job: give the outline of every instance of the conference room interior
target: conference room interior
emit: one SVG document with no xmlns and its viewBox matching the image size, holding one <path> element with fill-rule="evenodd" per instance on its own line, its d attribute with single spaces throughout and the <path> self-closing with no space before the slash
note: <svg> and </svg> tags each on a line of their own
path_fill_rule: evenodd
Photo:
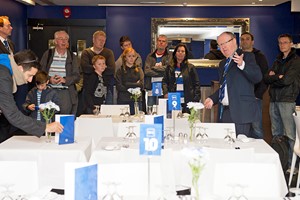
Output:
<svg viewBox="0 0 300 200">
<path fill-rule="evenodd" d="M 41 58 L 42 54 L 51 46 L 51 41 L 53 38 L 53 33 L 58 30 L 66 30 L 70 36 L 70 50 L 80 55 L 83 48 L 92 46 L 92 34 L 97 30 L 101 30 L 105 31 L 107 35 L 106 46 L 113 50 L 116 60 L 122 52 L 119 43 L 119 38 L 124 35 L 128 35 L 132 39 L 133 46 L 141 56 L 144 62 L 148 54 L 154 50 L 155 46 L 155 36 L 153 24 L 153 19 L 166 19 L 177 18 L 183 20 L 204 19 L 210 21 L 209 19 L 214 19 L 211 26 L 218 26 L 214 24 L 215 20 L 230 19 L 247 19 L 248 28 L 245 30 L 250 32 L 254 35 L 255 39 L 254 47 L 261 50 L 265 55 L 268 61 L 270 68 L 276 57 L 279 52 L 277 37 L 283 33 L 290 33 L 293 37 L 293 42 L 296 44 L 300 43 L 300 4 L 297 10 L 293 10 L 291 1 L 286 1 L 276 5 L 260 6 L 258 2 L 256 5 L 241 6 L 237 5 L 233 6 L 222 5 L 216 6 L 77 6 L 65 5 L 61 6 L 55 5 L 43 6 L 38 4 L 34 5 L 28 5 L 12 0 L 0 0 L 1 5 L 0 10 L 1 15 L 8 15 L 14 29 L 10 38 L 15 43 L 15 52 L 24 49 L 31 48 Z M 206 96 L 218 87 L 217 78 L 217 68 L 200 66 L 196 69 L 199 75 L 202 88 Z M 207 40 L 199 39 L 184 41 L 193 53 L 194 59 L 202 59 L 209 49 L 209 40 L 214 38 L 208 37 Z M 269 144 L 272 138 L 270 118 L 269 117 L 269 95 L 266 91 L 263 98 L 263 116 L 264 140 Z M 204 122 L 215 122 L 215 112 L 207 111 L 206 117 L 203 117 Z M 175 46 L 178 41 L 183 41 L 174 36 L 173 40 L 169 41 L 169 47 Z M 67 18 L 63 11 L 67 8 L 70 9 L 70 14 Z M 240 29 L 236 34 L 239 36 L 244 30 Z M 300 105 L 300 96 L 297 100 L 297 105 Z M 299 56 L 300 54 L 300 49 L 296 49 Z M 300 48 L 300 44 L 295 46 Z"/>
</svg>

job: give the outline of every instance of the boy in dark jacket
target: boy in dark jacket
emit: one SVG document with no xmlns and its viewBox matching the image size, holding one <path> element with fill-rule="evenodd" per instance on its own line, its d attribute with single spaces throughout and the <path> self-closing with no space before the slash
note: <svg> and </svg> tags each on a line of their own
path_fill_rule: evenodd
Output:
<svg viewBox="0 0 300 200">
<path fill-rule="evenodd" d="M 47 102 L 51 101 L 58 105 L 59 105 L 59 98 L 56 92 L 56 91 L 46 85 L 50 82 L 49 81 L 48 74 L 47 73 L 43 71 L 39 71 L 35 76 L 36 83 L 36 87 L 32 88 L 27 95 L 25 103 L 23 105 L 24 110 L 33 118 L 37 119 L 38 120 L 45 121 L 42 116 L 39 109 L 39 105 L 43 103 L 47 103 Z"/>
</svg>

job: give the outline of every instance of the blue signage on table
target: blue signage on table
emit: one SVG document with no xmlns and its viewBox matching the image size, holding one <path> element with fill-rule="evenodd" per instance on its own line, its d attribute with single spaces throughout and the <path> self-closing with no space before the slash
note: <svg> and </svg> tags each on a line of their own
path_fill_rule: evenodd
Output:
<svg viewBox="0 0 300 200">
<path fill-rule="evenodd" d="M 168 110 L 181 110 L 181 106 L 180 93 L 174 92 L 176 93 L 168 93 Z"/>
<path fill-rule="evenodd" d="M 164 140 L 164 136 L 163 132 L 164 128 L 164 119 L 163 115 L 159 115 L 161 116 L 154 116 L 154 124 L 161 124 L 162 126 L 161 131 L 162 129 L 162 141 L 161 142 L 163 147 Z"/>
<path fill-rule="evenodd" d="M 63 132 L 59 134 L 58 135 L 59 139 L 58 140 L 58 144 L 67 144 L 74 143 L 74 122 L 75 118 L 74 115 L 61 115 L 57 118 L 59 118 L 59 122 L 64 126 Z"/>
<path fill-rule="evenodd" d="M 92 199 L 98 199 L 98 195 L 97 191 L 98 187 L 98 179 L 97 181 L 98 173 L 98 168 L 97 164 L 76 169 L 75 170 L 75 200 Z"/>
<path fill-rule="evenodd" d="M 153 82 L 152 85 L 152 96 L 161 96 L 162 94 L 162 83 L 160 82 Z"/>
<path fill-rule="evenodd" d="M 162 129 L 162 124 L 141 124 L 140 127 L 140 155 L 156 156 L 161 155 Z"/>
</svg>

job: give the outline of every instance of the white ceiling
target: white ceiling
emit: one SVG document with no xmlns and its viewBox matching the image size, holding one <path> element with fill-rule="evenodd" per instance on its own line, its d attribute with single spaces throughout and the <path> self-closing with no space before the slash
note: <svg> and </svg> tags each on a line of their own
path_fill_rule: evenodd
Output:
<svg viewBox="0 0 300 200">
<path fill-rule="evenodd" d="M 35 2 L 40 5 L 50 5 L 71 6 L 275 6 L 286 2 L 291 0 L 16 0 L 19 1 L 31 1 Z"/>
</svg>

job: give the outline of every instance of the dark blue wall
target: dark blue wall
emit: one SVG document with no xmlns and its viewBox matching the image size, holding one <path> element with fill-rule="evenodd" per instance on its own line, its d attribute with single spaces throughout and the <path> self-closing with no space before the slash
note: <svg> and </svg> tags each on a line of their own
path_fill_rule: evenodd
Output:
<svg viewBox="0 0 300 200">
<path fill-rule="evenodd" d="M 150 51 L 151 27 L 151 18 L 176 17 L 207 18 L 213 18 L 250 17 L 250 31 L 255 35 L 255 47 L 262 50 L 266 55 L 270 64 L 272 63 L 278 52 L 277 41 L 278 35 L 282 33 L 290 33 L 294 35 L 295 39 L 299 39 L 300 28 L 297 24 L 300 20 L 300 14 L 290 12 L 291 8 L 290 2 L 273 7 L 71 7 L 71 19 L 106 19 L 107 47 L 112 49 L 117 57 L 121 52 L 118 41 L 121 35 L 129 35 L 133 41 L 134 48 L 139 52 L 144 60 Z M 0 0 L 1 5 L 0 12 L 10 16 L 14 26 L 13 36 L 12 39 L 16 42 L 21 49 L 24 45 L 26 33 L 26 28 L 25 18 L 63 18 L 63 7 L 57 6 L 54 7 L 50 6 L 46 7 L 38 6 L 24 6 L 19 3 L 4 0 Z M 9 9 L 4 9 L 3 5 L 8 5 Z"/>
<path fill-rule="evenodd" d="M 12 23 L 13 29 L 11 38 L 15 43 L 15 50 L 18 51 L 22 49 L 26 48 L 27 29 L 26 22 L 27 17 L 26 6 L 17 2 L 9 0 L 0 0 L 0 14 L 1 16 L 5 15 L 10 17 L 10 22 Z"/>
</svg>

